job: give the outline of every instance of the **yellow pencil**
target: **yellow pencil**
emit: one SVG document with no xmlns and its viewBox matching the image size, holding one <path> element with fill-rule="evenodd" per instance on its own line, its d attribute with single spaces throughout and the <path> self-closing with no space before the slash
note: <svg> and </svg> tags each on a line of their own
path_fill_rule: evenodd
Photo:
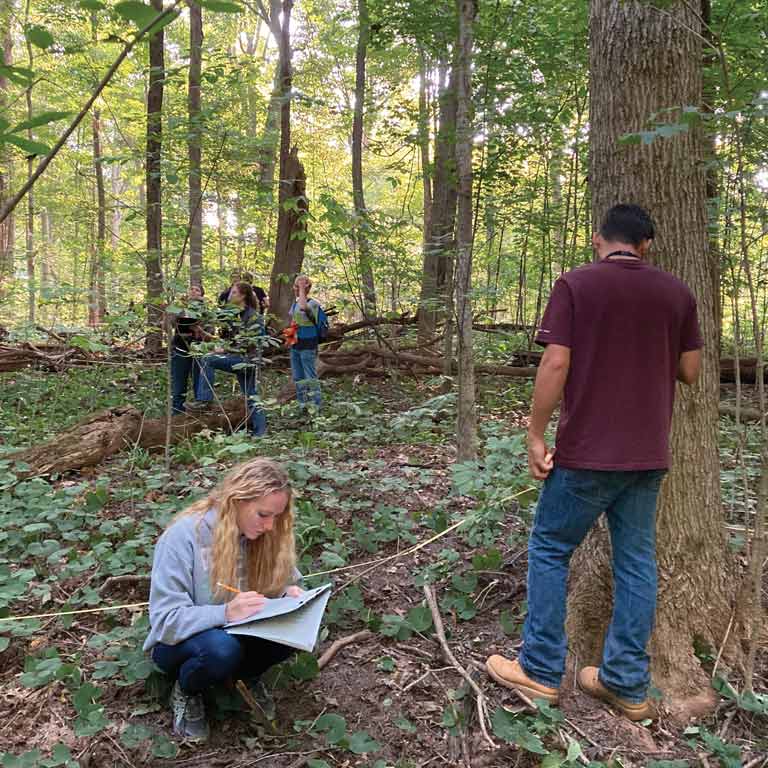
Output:
<svg viewBox="0 0 768 768">
<path fill-rule="evenodd" d="M 222 588 L 223 589 L 235 594 L 240 594 L 241 592 L 240 590 L 227 585 L 220 582 L 217 582 L 217 586 Z"/>
</svg>

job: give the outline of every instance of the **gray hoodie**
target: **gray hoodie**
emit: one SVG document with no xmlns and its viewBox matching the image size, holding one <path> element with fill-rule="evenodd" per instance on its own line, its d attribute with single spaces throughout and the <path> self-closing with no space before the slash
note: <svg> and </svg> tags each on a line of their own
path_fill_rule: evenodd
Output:
<svg viewBox="0 0 768 768">
<path fill-rule="evenodd" d="M 151 629 L 143 647 L 148 652 L 158 643 L 175 645 L 203 631 L 225 625 L 226 603 L 220 602 L 212 594 L 210 586 L 210 555 L 217 514 L 216 509 L 210 509 L 202 516 L 192 515 L 180 518 L 161 535 L 155 548 L 151 578 L 149 616 Z M 235 588 L 246 589 L 244 568 L 246 539 L 241 537 L 241 548 L 237 571 L 239 578 Z M 301 578 L 297 571 L 293 576 Z"/>
</svg>

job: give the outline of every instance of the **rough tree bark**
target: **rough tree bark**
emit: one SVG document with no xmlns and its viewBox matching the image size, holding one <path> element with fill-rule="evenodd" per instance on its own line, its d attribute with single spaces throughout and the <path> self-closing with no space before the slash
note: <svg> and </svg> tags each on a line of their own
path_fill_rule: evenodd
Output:
<svg viewBox="0 0 768 768">
<path fill-rule="evenodd" d="M 477 9 L 476 0 L 456 0 L 458 13 L 457 64 L 456 163 L 458 179 L 456 310 L 458 337 L 458 384 L 457 457 L 459 462 L 474 460 L 477 455 L 477 421 L 475 403 L 475 383 L 473 354 L 472 303 L 471 297 L 472 281 L 473 209 L 472 188 L 473 184 L 472 163 L 473 134 L 472 125 L 472 91 L 471 84 L 472 70 L 473 28 L 474 19 Z"/>
<path fill-rule="evenodd" d="M 451 66 L 451 73 L 448 77 L 447 51 L 439 66 L 439 126 L 435 152 L 430 227 L 423 255 L 423 270 L 420 296 L 418 333 L 420 342 L 425 343 L 435 336 L 438 320 L 446 303 L 445 292 L 452 274 L 457 193 L 457 184 L 455 162 L 456 102 L 455 68 Z"/>
<path fill-rule="evenodd" d="M 355 224 L 354 236 L 357 248 L 358 266 L 363 292 L 363 308 L 365 316 L 371 317 L 376 315 L 376 295 L 368 233 L 368 215 L 364 198 L 362 159 L 364 124 L 365 89 L 366 81 L 366 57 L 370 28 L 367 0 L 358 0 L 358 38 L 356 50 L 356 63 L 355 96 L 351 144 L 352 156 L 352 176 L 353 202 L 355 213 Z"/>
<path fill-rule="evenodd" d="M 303 264 L 308 206 L 306 194 L 306 176 L 296 148 L 291 149 L 291 133 L 290 129 L 292 76 L 291 61 L 290 23 L 293 0 L 282 0 L 282 20 L 279 37 L 282 92 L 280 136 L 280 166 L 278 220 L 274 260 L 270 280 L 270 302 L 273 313 L 285 324 L 293 298 L 292 282 L 295 275 L 300 271 Z"/>
<path fill-rule="evenodd" d="M 693 388 L 678 387 L 672 431 L 673 464 L 660 496 L 657 525 L 659 590 L 656 630 L 650 644 L 654 685 L 661 689 L 671 710 L 683 720 L 713 704 L 713 693 L 694 653 L 694 637 L 717 649 L 723 643 L 732 613 L 735 584 L 725 544 L 720 499 L 717 427 L 718 411 L 717 296 L 707 232 L 704 138 L 694 129 L 667 139 L 658 138 L 648 145 L 620 143 L 621 135 L 645 129 L 649 117 L 663 109 L 701 104 L 702 79 L 701 18 L 690 2 L 671 2 L 661 14 L 652 4 L 635 0 L 592 0 L 590 12 L 590 171 L 594 225 L 610 205 L 630 200 L 649 208 L 658 228 L 652 257 L 658 265 L 680 276 L 696 294 L 705 346 L 701 379 Z M 598 662 L 609 612 L 611 585 L 606 531 L 598 530 L 582 547 L 574 561 L 568 624 L 572 650 L 581 665 Z"/>
<path fill-rule="evenodd" d="M 286 83 L 286 72 L 290 78 L 291 56 L 290 45 L 284 46 L 280 15 L 282 8 L 281 0 L 270 0 L 269 11 L 263 3 L 259 3 L 260 12 L 278 45 L 278 59 L 275 69 L 272 92 L 266 116 L 262 137 L 260 141 L 258 162 L 260 167 L 259 182 L 260 191 L 269 200 L 272 196 L 276 161 L 279 146 L 282 108 L 286 99 L 290 98 L 290 79 Z M 292 9 L 292 2 L 288 12 Z M 291 23 L 288 17 L 287 24 Z M 289 36 L 285 42 L 289 42 Z"/>
<path fill-rule="evenodd" d="M 162 341 L 163 297 L 162 250 L 162 215 L 161 170 L 162 130 L 162 114 L 164 79 L 164 30 L 160 29 L 149 40 L 149 81 L 147 101 L 146 176 L 146 221 L 147 243 L 146 270 L 146 298 L 148 329 L 145 344 L 148 351 L 155 353 L 160 351 Z M 162 10 L 164 0 L 151 0 L 152 6 L 158 12 Z"/>
<path fill-rule="evenodd" d="M 201 79 L 203 28 L 202 7 L 194 0 L 190 0 L 190 61 L 188 79 L 188 117 L 189 121 L 188 142 L 189 177 L 189 231 L 190 282 L 198 285 L 202 283 L 202 260 L 203 240 L 202 217 L 201 166 Z"/>
</svg>

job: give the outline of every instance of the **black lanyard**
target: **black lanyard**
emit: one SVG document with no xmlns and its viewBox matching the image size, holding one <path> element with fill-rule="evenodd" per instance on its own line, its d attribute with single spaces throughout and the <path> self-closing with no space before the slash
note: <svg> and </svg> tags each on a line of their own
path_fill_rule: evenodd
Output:
<svg viewBox="0 0 768 768">
<path fill-rule="evenodd" d="M 611 252 L 605 257 L 609 259 L 614 256 L 629 257 L 639 260 L 641 257 L 634 253 L 628 251 L 620 250 Z"/>
</svg>

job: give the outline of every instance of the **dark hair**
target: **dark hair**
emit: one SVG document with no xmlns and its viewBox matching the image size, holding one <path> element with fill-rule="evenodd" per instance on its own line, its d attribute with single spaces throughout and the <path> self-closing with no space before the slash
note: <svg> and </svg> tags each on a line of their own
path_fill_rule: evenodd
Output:
<svg viewBox="0 0 768 768">
<path fill-rule="evenodd" d="M 613 206 L 605 215 L 600 228 L 600 234 L 606 241 L 623 243 L 638 246 L 645 240 L 652 240 L 655 234 L 653 222 L 648 212 L 640 206 L 632 204 L 621 204 Z"/>
<path fill-rule="evenodd" d="M 205 295 L 205 291 L 203 285 L 200 283 L 191 283 L 190 285 L 190 289 L 195 288 L 195 287 L 199 289 L 202 297 L 206 296 Z"/>
<path fill-rule="evenodd" d="M 230 290 L 236 288 L 245 299 L 245 305 L 255 310 L 259 310 L 260 305 L 257 299 L 252 286 L 248 283 L 244 281 L 235 282 Z"/>
<path fill-rule="evenodd" d="M 259 310 L 261 314 L 264 314 L 266 307 L 266 303 L 267 295 L 265 291 L 262 287 L 258 286 L 253 286 L 253 291 L 259 305 Z"/>
</svg>

